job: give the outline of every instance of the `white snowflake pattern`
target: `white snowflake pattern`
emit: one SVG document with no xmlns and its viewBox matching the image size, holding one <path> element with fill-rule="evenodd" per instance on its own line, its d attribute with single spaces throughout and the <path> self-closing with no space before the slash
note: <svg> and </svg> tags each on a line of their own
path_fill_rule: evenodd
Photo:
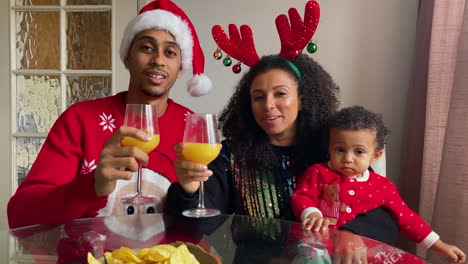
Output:
<svg viewBox="0 0 468 264">
<path fill-rule="evenodd" d="M 102 120 L 102 122 L 98 124 L 102 126 L 103 126 L 103 131 L 107 130 L 107 129 L 111 132 L 113 132 L 113 129 L 117 127 L 114 124 L 115 120 L 116 119 L 112 118 L 112 114 L 108 115 L 106 115 L 103 111 L 102 115 L 99 115 L 99 116 Z"/>
<path fill-rule="evenodd" d="M 184 115 L 184 121 L 186 121 L 187 116 L 192 113 L 189 112 L 188 110 Z"/>
<path fill-rule="evenodd" d="M 95 164 L 95 160 L 94 159 L 89 162 L 85 159 L 84 158 L 81 168 L 81 173 L 83 174 L 87 174 L 94 170 L 97 166 L 97 164 Z"/>
</svg>

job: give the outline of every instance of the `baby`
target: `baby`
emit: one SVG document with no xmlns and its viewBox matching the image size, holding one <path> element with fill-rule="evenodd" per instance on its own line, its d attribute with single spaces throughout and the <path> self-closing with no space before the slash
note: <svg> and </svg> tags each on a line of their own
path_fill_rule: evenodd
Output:
<svg viewBox="0 0 468 264">
<path fill-rule="evenodd" d="M 338 228 L 358 215 L 379 207 L 384 206 L 390 213 L 404 234 L 414 241 L 425 247 L 435 250 L 452 262 L 465 263 L 465 254 L 457 247 L 443 242 L 437 234 L 422 220 L 420 216 L 409 208 L 401 198 L 396 187 L 386 178 L 368 170 L 369 166 L 381 157 L 389 130 L 385 127 L 381 115 L 375 114 L 358 105 L 340 110 L 332 119 L 329 126 L 328 150 L 330 157 L 329 162 L 315 164 L 309 167 L 299 179 L 298 186 L 291 200 L 293 211 L 297 218 L 301 220 L 305 229 L 326 230 L 329 225 L 333 228 Z"/>
</svg>

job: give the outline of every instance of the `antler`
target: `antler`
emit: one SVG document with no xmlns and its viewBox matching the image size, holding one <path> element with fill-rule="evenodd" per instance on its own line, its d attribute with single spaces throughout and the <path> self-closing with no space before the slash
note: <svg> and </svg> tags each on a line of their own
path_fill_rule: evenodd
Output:
<svg viewBox="0 0 468 264">
<path fill-rule="evenodd" d="M 225 33 L 221 26 L 217 25 L 213 26 L 212 30 L 212 34 L 215 41 L 221 49 L 233 58 L 234 58 L 248 66 L 251 67 L 260 60 L 260 58 L 255 48 L 252 31 L 250 27 L 246 25 L 242 25 L 240 28 L 240 34 L 235 24 L 229 24 L 228 28 L 229 30 L 229 38 Z"/>
<path fill-rule="evenodd" d="M 295 8 L 290 8 L 288 12 L 290 23 L 287 16 L 283 14 L 279 15 L 275 20 L 277 29 L 281 43 L 281 50 L 279 55 L 290 60 L 292 60 L 302 53 L 302 51 L 314 34 L 319 22 L 320 14 L 320 9 L 318 3 L 313 0 L 307 2 L 304 13 L 304 23 L 302 20 L 298 12 Z"/>
</svg>

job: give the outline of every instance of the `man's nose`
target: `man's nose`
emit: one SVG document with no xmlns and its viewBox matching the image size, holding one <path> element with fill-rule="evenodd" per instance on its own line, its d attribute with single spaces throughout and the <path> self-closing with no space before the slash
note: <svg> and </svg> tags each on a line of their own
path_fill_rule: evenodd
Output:
<svg viewBox="0 0 468 264">
<path fill-rule="evenodd" d="M 161 51 L 156 51 L 158 52 L 154 52 L 152 57 L 151 62 L 154 65 L 159 66 L 163 66 L 164 64 L 164 57 Z"/>
</svg>

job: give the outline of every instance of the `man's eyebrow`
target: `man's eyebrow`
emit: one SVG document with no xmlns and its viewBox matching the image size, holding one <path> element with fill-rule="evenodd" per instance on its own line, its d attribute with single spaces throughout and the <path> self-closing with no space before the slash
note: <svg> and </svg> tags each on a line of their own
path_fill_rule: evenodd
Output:
<svg viewBox="0 0 468 264">
<path fill-rule="evenodd" d="M 151 36 L 147 35 L 145 35 L 141 36 L 138 40 L 150 40 L 150 41 L 158 43 L 159 41 L 155 38 Z M 175 41 L 165 41 L 164 43 L 166 44 L 175 46 L 179 48 L 180 50 L 180 48 L 179 44 Z"/>
<path fill-rule="evenodd" d="M 178 43 L 175 41 L 165 41 L 166 44 L 175 46 L 180 49 L 179 43 Z"/>
<path fill-rule="evenodd" d="M 154 37 L 146 35 L 143 35 L 139 37 L 138 40 L 148 40 L 157 42 L 157 41 Z"/>
</svg>

